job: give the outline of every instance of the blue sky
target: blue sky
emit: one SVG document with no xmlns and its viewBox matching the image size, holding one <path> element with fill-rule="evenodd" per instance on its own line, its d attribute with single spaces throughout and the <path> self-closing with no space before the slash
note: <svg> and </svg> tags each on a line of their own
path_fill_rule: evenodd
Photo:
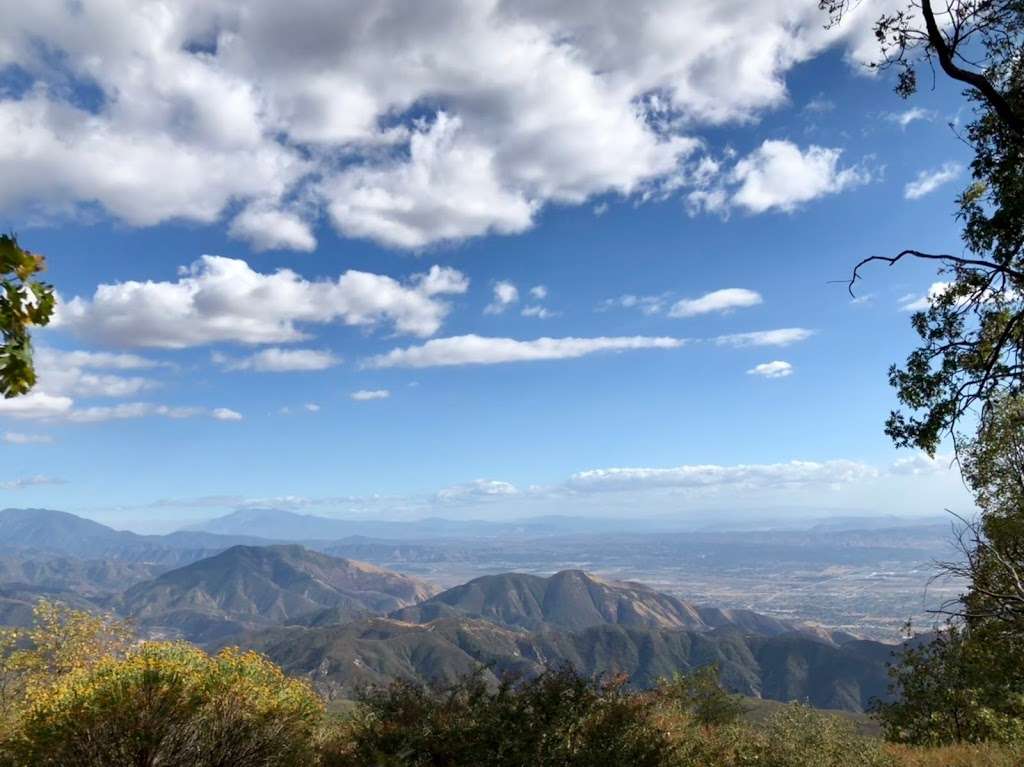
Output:
<svg viewBox="0 0 1024 767">
<path fill-rule="evenodd" d="M 881 429 L 894 400 L 885 371 L 914 345 L 907 306 L 921 304 L 936 274 L 919 264 L 869 270 L 854 303 L 839 283 L 858 259 L 905 248 L 959 249 L 953 206 L 969 157 L 947 123 L 964 119 L 961 96 L 941 82 L 906 103 L 893 95 L 889 78 L 864 75 L 869 4 L 842 34 L 822 32 L 814 8 L 767 2 L 753 21 L 728 4 L 651 2 L 647 24 L 571 4 L 556 18 L 530 3 L 441 4 L 428 23 L 402 4 L 347 31 L 313 34 L 324 5 L 307 0 L 270 51 L 260 45 L 275 11 L 256 3 L 247 17 L 229 2 L 204 7 L 98 4 L 12 11 L 17 22 L 0 34 L 0 169 L 20 183 L 0 193 L 3 224 L 46 258 L 62 300 L 59 325 L 37 334 L 42 379 L 34 395 L 0 405 L 0 505 L 62 508 L 135 529 L 162 530 L 244 506 L 271 506 L 347 516 L 503 518 L 551 513 L 678 517 L 735 510 L 925 514 L 970 504 L 948 462 L 892 449 Z M 690 13 L 709 40 L 655 34 Z"/>
</svg>

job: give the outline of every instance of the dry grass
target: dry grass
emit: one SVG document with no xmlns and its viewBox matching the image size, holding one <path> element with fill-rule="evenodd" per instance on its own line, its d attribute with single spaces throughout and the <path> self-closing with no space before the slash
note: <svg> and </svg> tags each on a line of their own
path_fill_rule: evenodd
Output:
<svg viewBox="0 0 1024 767">
<path fill-rule="evenodd" d="M 886 748 L 892 755 L 899 767 L 1022 767 L 1024 763 L 1024 747 L 1012 747 L 985 744 L 981 745 L 964 745 L 935 748 L 926 748 L 890 745 Z"/>
</svg>

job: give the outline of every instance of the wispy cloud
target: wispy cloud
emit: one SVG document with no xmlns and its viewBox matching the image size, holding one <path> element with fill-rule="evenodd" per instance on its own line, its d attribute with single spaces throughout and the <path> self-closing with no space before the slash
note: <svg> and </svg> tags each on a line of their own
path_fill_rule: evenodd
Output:
<svg viewBox="0 0 1024 767">
<path fill-rule="evenodd" d="M 607 311 L 614 308 L 637 309 L 645 315 L 656 315 L 662 313 L 665 309 L 672 293 L 667 292 L 657 295 L 645 295 L 625 294 L 604 300 L 596 307 L 596 311 Z"/>
<path fill-rule="evenodd" d="M 390 397 L 390 391 L 386 389 L 380 389 L 376 390 L 359 390 L 351 393 L 350 398 L 355 401 L 369 401 L 386 399 Z"/>
<path fill-rule="evenodd" d="M 24 445 L 39 444 L 49 444 L 53 442 L 53 438 L 49 435 L 41 434 L 30 434 L 18 432 L 12 432 L 8 431 L 3 434 L 3 442 L 10 444 Z"/>
<path fill-rule="evenodd" d="M 161 417 L 173 419 L 208 417 L 220 420 L 238 420 L 222 415 L 226 412 L 234 412 L 224 408 L 210 408 L 198 406 L 176 406 L 145 402 L 129 402 L 107 405 L 76 407 L 72 398 L 54 396 L 41 392 L 31 392 L 24 396 L 8 399 L 0 399 L 0 417 L 8 417 L 23 420 L 35 420 L 47 422 L 63 422 L 83 424 L 151 417 Z"/>
<path fill-rule="evenodd" d="M 524 317 L 530 317 L 540 319 L 547 319 L 556 316 L 558 313 L 540 305 L 529 305 L 522 308 L 521 315 Z"/>
<path fill-rule="evenodd" d="M 218 352 L 210 356 L 213 362 L 230 371 L 282 372 L 298 372 L 319 371 L 331 368 L 341 363 L 342 359 L 328 350 L 305 349 L 285 349 L 272 347 L 242 358 L 233 358 Z"/>
<path fill-rule="evenodd" d="M 787 463 L 738 465 L 685 465 L 667 468 L 613 468 L 595 469 L 579 472 L 571 476 L 568 483 L 574 489 L 589 491 L 684 487 L 707 487 L 719 485 L 734 485 L 772 487 L 796 485 L 845 483 L 878 476 L 878 470 L 861 462 L 846 460 L 823 461 L 791 461 Z"/>
<path fill-rule="evenodd" d="M 759 364 L 747 371 L 747 375 L 753 375 L 771 379 L 787 377 L 791 375 L 794 371 L 793 367 L 788 361 L 773 361 Z"/>
<path fill-rule="evenodd" d="M 6 481 L 0 481 L 0 490 L 19 490 L 31 487 L 68 484 L 65 480 L 40 474 L 27 477 Z"/>
<path fill-rule="evenodd" d="M 936 190 L 940 187 L 956 179 L 962 173 L 963 168 L 960 164 L 953 162 L 947 162 L 938 168 L 931 170 L 922 170 L 913 181 L 907 183 L 904 188 L 904 197 L 909 200 L 916 200 Z"/>
<path fill-rule="evenodd" d="M 803 108 L 805 112 L 818 113 L 825 113 L 833 111 L 836 106 L 835 102 L 821 94 L 819 96 L 806 103 Z"/>
<path fill-rule="evenodd" d="M 506 481 L 478 479 L 471 482 L 451 486 L 441 489 L 436 496 L 437 500 L 443 503 L 470 503 L 504 498 L 519 495 L 521 491 L 514 485 Z"/>
<path fill-rule="evenodd" d="M 815 331 L 803 328 L 784 328 L 771 330 L 722 335 L 712 339 L 715 345 L 736 347 L 785 346 L 803 341 L 814 335 Z"/>
<path fill-rule="evenodd" d="M 369 358 L 364 364 L 371 368 L 410 367 L 419 368 L 443 366 L 480 365 L 546 360 L 573 359 L 596 353 L 646 349 L 676 349 L 687 343 L 679 338 L 635 336 L 631 337 L 561 338 L 541 338 L 526 341 L 507 338 L 465 335 L 431 340 L 421 345 L 398 349 Z"/>
<path fill-rule="evenodd" d="M 929 121 L 935 118 L 935 113 L 929 110 L 918 107 L 914 107 L 897 113 L 890 113 L 886 115 L 887 119 L 903 128 L 905 128 L 913 122 L 918 121 Z"/>
</svg>

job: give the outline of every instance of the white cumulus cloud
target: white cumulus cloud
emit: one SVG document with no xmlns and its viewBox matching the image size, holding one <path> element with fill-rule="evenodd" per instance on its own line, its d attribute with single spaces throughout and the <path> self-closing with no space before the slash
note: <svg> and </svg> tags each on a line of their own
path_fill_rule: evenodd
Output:
<svg viewBox="0 0 1024 767">
<path fill-rule="evenodd" d="M 183 270 L 177 282 L 131 281 L 100 285 L 91 298 L 74 298 L 62 307 L 62 322 L 81 336 L 123 346 L 183 348 L 225 341 L 252 344 L 265 344 L 300 341 L 307 337 L 299 324 L 339 322 L 355 326 L 372 326 L 389 322 L 398 332 L 427 337 L 438 330 L 450 307 L 439 296 L 466 292 L 469 280 L 455 269 L 436 266 L 404 283 L 384 275 L 348 270 L 336 279 L 310 281 L 285 268 L 269 274 L 255 271 L 244 260 L 206 255 Z"/>
<path fill-rule="evenodd" d="M 233 219 L 229 228 L 229 234 L 238 239 L 246 240 L 258 251 L 284 249 L 309 252 L 315 250 L 317 243 L 310 225 L 294 212 L 280 209 L 272 205 L 253 204 L 248 206 Z"/>
<path fill-rule="evenodd" d="M 229 232 L 261 248 L 315 248 L 311 225 L 323 215 L 342 233 L 409 249 L 482 234 L 522 232 L 548 204 L 581 204 L 598 195 L 631 196 L 668 182 L 700 144 L 699 131 L 726 123 L 746 123 L 787 102 L 786 74 L 840 40 L 855 59 L 874 49 L 869 31 L 879 3 L 859 3 L 839 29 L 825 30 L 815 1 L 638 0 L 625 12 L 606 3 L 470 0 L 415 5 L 397 0 L 300 0 L 296 3 L 185 0 L 82 2 L 37 0 L 6 4 L 0 39 L 0 69 L 17 64 L 28 87 L 0 97 L 0 174 L 20 181 L 0 188 L 0 211 L 30 210 L 58 216 L 95 206 L 129 225 L 148 226 L 177 218 L 208 223 L 239 210 Z M 780 207 L 795 204 L 792 191 L 782 199 L 747 203 Z"/>
<path fill-rule="evenodd" d="M 906 475 L 915 476 L 936 474 L 953 471 L 955 469 L 953 456 L 942 454 L 930 456 L 925 453 L 917 453 L 911 456 L 904 456 L 894 461 L 890 467 L 890 473 L 897 475 Z"/>
<path fill-rule="evenodd" d="M 780 140 L 765 140 L 761 146 L 736 163 L 731 175 L 731 181 L 739 185 L 731 197 L 731 203 L 753 213 L 775 210 L 788 212 L 809 201 L 866 183 L 870 180 L 870 174 L 864 169 L 851 166 L 840 167 L 841 150 L 811 145 L 805 151 L 792 142 Z"/>
<path fill-rule="evenodd" d="M 48 394 L 38 390 L 34 390 L 25 395 L 17 397 L 0 399 L 0 417 L 4 416 L 20 419 L 42 419 L 59 417 L 69 412 L 75 402 L 69 397 Z"/>
<path fill-rule="evenodd" d="M 499 281 L 494 284 L 493 289 L 493 299 L 484 309 L 484 314 L 501 314 L 510 306 L 519 300 L 519 292 L 517 287 L 513 283 L 506 281 Z"/>
</svg>

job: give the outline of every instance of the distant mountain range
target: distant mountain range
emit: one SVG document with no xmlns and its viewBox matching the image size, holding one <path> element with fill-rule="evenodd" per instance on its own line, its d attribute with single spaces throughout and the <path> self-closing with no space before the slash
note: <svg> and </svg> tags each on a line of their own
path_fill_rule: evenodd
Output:
<svg viewBox="0 0 1024 767">
<path fill-rule="evenodd" d="M 292 535 L 324 535 L 323 520 L 280 512 L 241 513 L 221 520 L 215 532 L 200 529 L 150 537 L 120 531 L 56 510 L 8 510 L 0 512 L 0 624 L 26 625 L 33 605 L 42 596 L 85 609 L 114 609 L 151 636 L 179 636 L 211 646 L 237 643 L 264 651 L 289 672 L 305 676 L 331 697 L 350 697 L 359 686 L 407 679 L 426 683 L 445 682 L 484 665 L 488 674 L 534 674 L 546 667 L 569 664 L 583 674 L 626 672 L 636 686 L 648 686 L 662 676 L 718 662 L 724 682 L 736 692 L 778 700 L 801 699 L 817 706 L 862 711 L 872 697 L 886 694 L 886 668 L 893 646 L 746 611 L 696 605 L 636 583 L 603 579 L 574 568 L 546 577 L 517 573 L 483 576 L 442 592 L 424 581 L 352 559 L 252 535 L 252 527 L 266 535 L 285 532 L 274 525 L 293 524 Z M 441 556 L 457 559 L 475 550 L 457 542 L 348 538 L 341 540 L 313 539 L 313 546 L 335 553 L 358 551 L 419 561 Z M 811 531 L 799 533 L 808 544 L 837 531 Z M 500 553 L 506 546 L 497 538 L 483 545 Z M 229 533 L 244 520 L 248 534 Z M 704 540 L 715 541 L 713 534 L 692 534 Z"/>
<path fill-rule="evenodd" d="M 684 529 L 684 525 L 667 521 L 599 519 L 564 516 L 545 516 L 507 522 L 434 518 L 405 521 L 381 520 L 346 520 L 273 509 L 244 509 L 192 526 L 190 530 L 231 536 L 243 534 L 290 541 L 335 540 L 354 536 L 393 540 L 412 540 L 546 536 L 580 533 L 613 532 L 640 528 L 663 529 Z"/>
<path fill-rule="evenodd" d="M 458 557 L 458 544 L 501 546 L 511 540 L 522 541 L 561 538 L 591 539 L 619 535 L 627 539 L 656 534 L 711 543 L 755 541 L 757 545 L 814 545 L 840 542 L 856 547 L 932 546 L 936 535 L 948 537 L 949 521 L 931 518 L 918 520 L 896 517 L 856 517 L 822 521 L 800 527 L 737 531 L 687 530 L 685 523 L 654 519 L 624 520 L 555 516 L 538 517 L 511 522 L 465 521 L 436 518 L 407 521 L 345 520 L 272 509 L 243 509 L 187 529 L 162 535 L 144 535 L 115 529 L 66 512 L 44 509 L 0 509 L 0 555 L 27 552 L 37 555 L 103 559 L 175 566 L 201 559 L 235 545 L 260 545 L 296 542 L 318 550 L 340 553 L 363 547 L 369 552 L 398 551 L 405 547 L 412 558 Z"/>
<path fill-rule="evenodd" d="M 392 520 L 348 520 L 267 508 L 263 509 L 241 509 L 190 527 L 188 531 L 211 533 L 222 536 L 246 535 L 291 542 L 328 541 L 357 537 L 395 541 L 450 539 L 491 539 L 580 535 L 602 535 L 614 533 L 645 534 L 668 532 L 706 534 L 763 531 L 787 535 L 802 531 L 811 534 L 917 527 L 940 524 L 948 528 L 948 521 L 940 517 L 912 518 L 893 516 L 837 516 L 824 519 L 774 519 L 766 513 L 756 524 L 753 518 L 740 525 L 730 523 L 731 515 L 723 514 L 717 529 L 685 519 L 659 518 L 603 518 L 551 515 L 508 521 L 458 520 L 431 518 L 404 521 Z"/>
<path fill-rule="evenodd" d="M 119 531 L 101 524 L 66 512 L 44 509 L 9 509 L 0 510 L 0 554 L 34 555 L 47 557 L 64 556 L 96 560 L 111 560 L 176 566 L 209 556 L 233 545 L 248 543 L 268 543 L 263 539 L 246 535 L 226 537 L 199 531 L 184 531 L 163 535 L 141 535 L 127 531 Z"/>
</svg>

